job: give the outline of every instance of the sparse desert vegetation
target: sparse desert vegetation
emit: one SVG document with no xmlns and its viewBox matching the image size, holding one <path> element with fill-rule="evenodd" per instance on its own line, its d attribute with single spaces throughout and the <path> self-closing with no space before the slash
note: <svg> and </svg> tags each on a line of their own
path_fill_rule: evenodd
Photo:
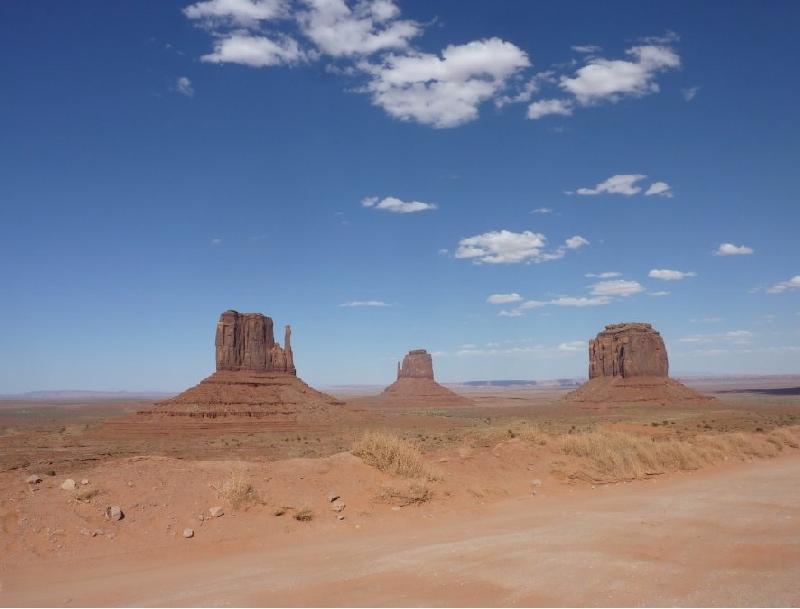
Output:
<svg viewBox="0 0 800 609">
<path fill-rule="evenodd" d="M 441 478 L 441 474 L 428 464 L 420 451 L 416 446 L 394 434 L 385 431 L 369 430 L 353 445 L 351 452 L 379 470 L 401 477 L 429 481 L 433 481 Z"/>
</svg>

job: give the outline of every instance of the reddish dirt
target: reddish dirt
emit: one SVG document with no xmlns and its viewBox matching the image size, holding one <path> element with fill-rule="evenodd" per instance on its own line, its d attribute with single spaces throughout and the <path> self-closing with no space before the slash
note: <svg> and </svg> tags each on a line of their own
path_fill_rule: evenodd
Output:
<svg viewBox="0 0 800 609">
<path fill-rule="evenodd" d="M 585 413 L 577 406 L 552 401 L 562 393 L 510 392 L 470 392 L 474 407 L 453 410 L 364 412 L 356 423 L 268 428 L 264 421 L 162 419 L 130 415 L 131 405 L 39 408 L 45 417 L 21 412 L 17 406 L 0 410 L 0 606 L 631 606 L 790 606 L 799 603 L 800 559 L 800 449 L 787 448 L 776 460 L 730 461 L 696 473 L 657 476 L 645 481 L 597 486 L 567 482 L 550 474 L 557 456 L 551 444 L 532 445 L 510 436 L 532 424 L 551 434 L 599 426 L 654 436 L 711 433 L 797 425 L 800 396 L 738 394 L 712 408 L 621 409 L 612 413 Z M 389 486 L 408 498 L 415 495 L 408 482 L 378 471 L 345 451 L 364 428 L 387 428 L 417 442 L 443 479 L 428 484 L 433 498 L 418 505 L 380 498 Z M 249 499 L 236 507 L 227 498 L 226 483 L 251 484 Z M 104 510 L 118 504 L 125 514 L 121 521 L 109 521 Z M 293 518 L 306 505 L 315 513 L 309 522 Z M 466 441 L 463 434 L 489 431 L 485 441 Z M 77 492 L 60 489 L 66 477 L 80 483 Z M 335 511 L 328 495 L 340 494 L 343 511 Z M 43 478 L 36 486 L 25 482 L 31 472 Z M 223 516 L 211 517 L 209 508 L 223 506 Z M 194 529 L 194 538 L 183 538 L 185 528 Z"/>
</svg>

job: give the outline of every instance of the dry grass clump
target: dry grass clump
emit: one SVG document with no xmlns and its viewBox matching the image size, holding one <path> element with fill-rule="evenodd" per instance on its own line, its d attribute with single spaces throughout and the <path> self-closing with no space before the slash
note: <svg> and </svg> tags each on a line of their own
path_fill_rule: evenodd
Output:
<svg viewBox="0 0 800 609">
<path fill-rule="evenodd" d="M 307 522 L 313 520 L 315 513 L 313 507 L 308 504 L 304 504 L 298 508 L 294 514 L 294 518 L 299 521 L 303 522 Z"/>
<path fill-rule="evenodd" d="M 570 476 L 598 482 L 641 479 L 649 476 L 678 471 L 694 471 L 705 465 L 729 459 L 771 458 L 777 456 L 786 446 L 798 447 L 798 443 L 789 430 L 780 429 L 767 434 L 735 433 L 696 436 L 688 440 L 672 438 L 663 439 L 614 431 L 595 431 L 564 435 L 559 438 L 557 449 L 561 454 L 573 456 L 588 462 L 587 470 L 575 472 Z"/>
<path fill-rule="evenodd" d="M 229 479 L 224 482 L 218 492 L 219 495 L 226 500 L 234 509 L 261 501 L 259 494 L 253 486 L 250 480 L 245 477 L 243 473 L 239 472 L 234 472 Z"/>
<path fill-rule="evenodd" d="M 475 446 L 491 447 L 509 439 L 518 438 L 523 441 L 534 446 L 543 446 L 547 443 L 548 435 L 537 427 L 523 426 L 515 425 L 511 427 L 494 426 L 477 429 L 469 432 L 466 437 Z"/>
<path fill-rule="evenodd" d="M 400 506 L 405 506 L 415 504 L 422 504 L 432 499 L 433 494 L 425 480 L 414 480 L 402 486 L 385 485 L 381 487 L 377 499 L 382 502 Z"/>
<path fill-rule="evenodd" d="M 101 489 L 94 488 L 90 489 L 84 488 L 77 491 L 74 497 L 76 501 L 84 503 L 88 503 L 94 497 L 102 493 Z"/>
<path fill-rule="evenodd" d="M 368 464 L 393 475 L 409 478 L 432 481 L 441 479 L 441 475 L 427 464 L 418 448 L 409 442 L 393 434 L 380 431 L 367 431 L 351 448 L 352 454 L 361 458 Z"/>
</svg>

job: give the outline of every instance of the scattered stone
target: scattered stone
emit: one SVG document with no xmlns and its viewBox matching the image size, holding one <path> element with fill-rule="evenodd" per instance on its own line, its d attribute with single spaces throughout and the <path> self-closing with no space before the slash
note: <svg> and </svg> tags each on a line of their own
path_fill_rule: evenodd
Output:
<svg viewBox="0 0 800 609">
<path fill-rule="evenodd" d="M 113 521 L 117 521 L 121 520 L 124 516 L 120 506 L 111 506 L 107 507 L 105 513 L 107 518 Z"/>
<path fill-rule="evenodd" d="M 338 514 L 337 517 L 337 518 L 339 521 L 343 521 L 345 518 L 346 517 L 342 514 Z"/>
<path fill-rule="evenodd" d="M 115 539 L 116 535 L 115 533 L 111 532 L 107 534 L 106 537 L 111 540 Z"/>
<path fill-rule="evenodd" d="M 101 528 L 97 528 L 99 529 L 95 529 L 92 533 L 92 537 L 102 536 L 105 535 L 105 531 Z"/>
<path fill-rule="evenodd" d="M 194 537 L 194 530 L 191 528 L 185 528 L 183 532 L 183 537 L 188 539 Z"/>
<path fill-rule="evenodd" d="M 34 485 L 39 483 L 42 482 L 42 478 L 39 476 L 35 474 L 29 476 L 26 480 L 27 484 Z"/>
<path fill-rule="evenodd" d="M 541 479 L 534 479 L 532 480 L 532 484 L 534 487 L 538 487 L 542 485 L 542 483 Z"/>
<path fill-rule="evenodd" d="M 83 485 L 87 485 L 89 484 L 89 480 L 86 478 L 85 478 L 81 480 L 81 484 Z"/>
<path fill-rule="evenodd" d="M 71 479 L 67 479 L 61 484 L 61 489 L 66 490 L 74 490 L 78 487 L 75 480 L 70 478 Z"/>
<path fill-rule="evenodd" d="M 202 523 L 204 522 L 205 518 L 205 516 L 201 514 L 197 516 L 198 521 Z"/>
<path fill-rule="evenodd" d="M 212 517 L 220 517 L 224 515 L 224 509 L 220 506 L 210 507 L 209 512 Z"/>
<path fill-rule="evenodd" d="M 332 507 L 333 511 L 338 512 L 342 512 L 345 508 L 345 503 L 340 501 L 337 501 L 333 503 Z"/>
<path fill-rule="evenodd" d="M 329 492 L 327 497 L 329 502 L 332 502 L 340 498 L 339 494 L 333 491 Z"/>
</svg>

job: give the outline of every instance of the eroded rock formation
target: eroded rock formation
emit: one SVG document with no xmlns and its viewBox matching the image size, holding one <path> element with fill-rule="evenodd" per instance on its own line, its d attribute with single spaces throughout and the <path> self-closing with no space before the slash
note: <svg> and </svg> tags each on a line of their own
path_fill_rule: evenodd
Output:
<svg viewBox="0 0 800 609">
<path fill-rule="evenodd" d="M 272 319 L 259 313 L 239 313 L 231 309 L 221 314 L 217 327 L 215 341 L 217 370 L 263 372 L 281 372 L 296 375 L 290 341 L 291 329 L 287 324 L 285 330 L 285 347 L 283 348 L 274 340 Z"/>
<path fill-rule="evenodd" d="M 433 371 L 432 356 L 423 349 L 410 351 L 403 359 L 402 368 L 398 362 L 398 370 L 397 379 L 406 378 L 415 378 L 434 379 Z"/>
<path fill-rule="evenodd" d="M 157 404 L 145 415 L 160 414 L 205 418 L 231 417 L 266 418 L 277 421 L 309 421 L 341 414 L 342 402 L 333 397 L 313 389 L 297 377 L 291 344 L 291 328 L 286 325 L 284 348 L 274 340 L 272 319 L 258 313 L 240 313 L 230 310 L 221 314 L 215 337 L 216 359 L 216 372 L 193 387 L 173 398 Z"/>
<path fill-rule="evenodd" d="M 403 359 L 402 366 L 398 361 L 397 372 L 397 380 L 378 395 L 349 400 L 348 403 L 359 406 L 403 408 L 426 408 L 460 406 L 468 406 L 473 405 L 472 400 L 459 395 L 436 382 L 434 378 L 432 357 L 425 349 L 411 350 Z"/>
<path fill-rule="evenodd" d="M 660 334 L 647 323 L 622 323 L 609 325 L 589 342 L 589 378 L 606 377 L 621 377 L 625 378 L 642 377 L 668 377 L 668 359 L 665 344 Z"/>
<path fill-rule="evenodd" d="M 608 325 L 589 344 L 589 381 L 564 396 L 563 400 L 580 403 L 581 407 L 601 410 L 617 408 L 624 405 L 637 406 L 686 406 L 703 405 L 716 401 L 713 397 L 702 394 L 687 387 L 668 376 L 669 365 L 665 344 L 660 334 L 648 323 L 622 323 Z"/>
</svg>

